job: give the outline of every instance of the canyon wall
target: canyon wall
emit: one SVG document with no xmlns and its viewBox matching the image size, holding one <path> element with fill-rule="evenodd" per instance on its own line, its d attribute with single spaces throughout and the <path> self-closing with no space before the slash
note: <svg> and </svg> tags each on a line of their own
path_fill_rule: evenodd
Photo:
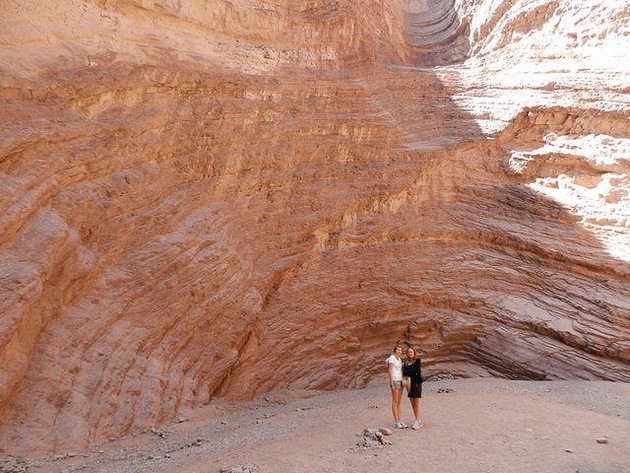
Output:
<svg viewBox="0 0 630 473">
<path fill-rule="evenodd" d="M 0 2 L 0 346 L 0 452 L 31 456 L 73 450 L 155 426 L 218 396 L 242 400 L 281 388 L 343 389 L 360 387 L 384 377 L 384 361 L 395 341 L 417 345 L 428 376 L 496 376 L 517 379 L 599 379 L 630 382 L 630 49 L 629 8 L 624 2 L 576 0 L 334 0 L 195 0 L 87 0 Z"/>
</svg>

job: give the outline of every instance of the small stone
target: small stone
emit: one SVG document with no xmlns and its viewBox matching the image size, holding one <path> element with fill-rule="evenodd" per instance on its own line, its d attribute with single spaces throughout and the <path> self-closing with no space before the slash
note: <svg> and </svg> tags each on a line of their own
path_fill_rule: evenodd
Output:
<svg viewBox="0 0 630 473">
<path fill-rule="evenodd" d="M 385 434 L 383 433 L 383 429 L 371 429 L 365 428 L 362 434 L 359 434 L 359 438 L 358 445 L 365 448 L 386 445 L 391 445 L 391 442 L 385 438 Z"/>
<path fill-rule="evenodd" d="M 609 442 L 608 438 L 604 437 L 601 437 L 596 439 L 596 442 L 600 444 L 607 444 Z"/>
<path fill-rule="evenodd" d="M 254 473 L 259 470 L 257 465 L 251 463 L 240 466 L 230 467 L 224 467 L 219 470 L 219 473 Z"/>
<path fill-rule="evenodd" d="M 27 472 L 28 468 L 26 464 L 23 460 L 16 458 L 11 457 L 7 458 L 0 458 L 0 472 L 15 473 L 20 473 Z"/>
</svg>

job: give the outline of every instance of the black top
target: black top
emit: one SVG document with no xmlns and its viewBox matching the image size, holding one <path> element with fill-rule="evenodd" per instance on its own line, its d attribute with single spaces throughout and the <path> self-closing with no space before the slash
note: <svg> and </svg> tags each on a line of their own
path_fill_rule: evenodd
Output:
<svg viewBox="0 0 630 473">
<path fill-rule="evenodd" d="M 422 398 L 422 385 L 421 366 L 421 362 L 420 358 L 416 358 L 411 364 L 405 363 L 403 365 L 403 376 L 410 376 L 410 385 L 408 391 L 408 398 Z"/>
<path fill-rule="evenodd" d="M 411 384 L 417 384 L 422 383 L 421 368 L 421 362 L 420 358 L 416 358 L 411 365 L 406 362 L 403 365 L 403 375 L 411 377 Z"/>
</svg>

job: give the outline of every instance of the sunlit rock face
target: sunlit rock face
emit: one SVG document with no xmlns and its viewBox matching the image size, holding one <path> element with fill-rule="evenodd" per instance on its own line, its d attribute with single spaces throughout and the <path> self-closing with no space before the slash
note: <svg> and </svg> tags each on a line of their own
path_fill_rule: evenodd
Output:
<svg viewBox="0 0 630 473">
<path fill-rule="evenodd" d="M 419 347 L 427 375 L 488 376 L 527 379 L 598 379 L 630 381 L 630 44 L 626 2 L 579 0 L 416 0 L 126 1 L 120 0 L 62 1 L 24 0 L 0 5 L 0 451 L 29 456 L 72 450 L 154 426 L 217 396 L 244 399 L 285 387 L 329 389 L 358 388 L 384 375 L 384 360 L 394 342 L 405 341 Z"/>
</svg>

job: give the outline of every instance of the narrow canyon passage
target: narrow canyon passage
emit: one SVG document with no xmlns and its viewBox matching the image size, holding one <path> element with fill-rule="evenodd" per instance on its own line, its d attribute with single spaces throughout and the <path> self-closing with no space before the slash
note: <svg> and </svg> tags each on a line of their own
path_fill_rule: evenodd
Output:
<svg viewBox="0 0 630 473">
<path fill-rule="evenodd" d="M 390 344 L 400 340 L 419 346 L 428 376 L 494 376 L 512 379 L 598 379 L 630 382 L 629 190 L 630 128 L 629 122 L 627 6 L 603 2 L 465 0 L 323 2 L 219 0 L 196 2 L 85 0 L 54 2 L 32 0 L 0 7 L 0 109 L 0 449 L 8 454 L 34 455 L 78 448 L 138 431 L 175 417 L 179 409 L 207 404 L 214 396 L 242 400 L 280 388 L 331 389 L 359 388 L 381 375 Z"/>
</svg>

